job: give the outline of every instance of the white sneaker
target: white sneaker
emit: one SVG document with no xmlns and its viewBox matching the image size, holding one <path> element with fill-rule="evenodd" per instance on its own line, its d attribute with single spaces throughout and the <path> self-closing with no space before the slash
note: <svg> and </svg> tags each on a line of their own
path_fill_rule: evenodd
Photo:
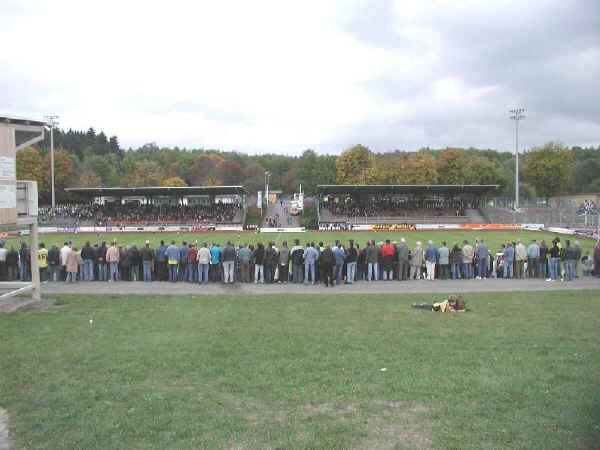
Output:
<svg viewBox="0 0 600 450">
<path fill-rule="evenodd" d="M 549 278 L 544 281 L 553 281 L 551 280 L 553 279 Z"/>
</svg>

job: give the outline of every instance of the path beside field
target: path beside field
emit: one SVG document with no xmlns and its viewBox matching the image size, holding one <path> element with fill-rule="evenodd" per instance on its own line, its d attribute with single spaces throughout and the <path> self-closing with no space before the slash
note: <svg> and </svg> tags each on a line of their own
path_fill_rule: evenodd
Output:
<svg viewBox="0 0 600 450">
<path fill-rule="evenodd" d="M 510 280 L 499 279 L 477 280 L 452 280 L 388 282 L 358 282 L 351 285 L 342 285 L 331 288 L 320 285 L 270 284 L 261 285 L 236 283 L 232 285 L 224 285 L 220 283 L 211 283 L 202 286 L 183 282 L 172 283 L 166 282 L 80 282 L 69 284 L 63 282 L 42 284 L 42 294 L 74 293 L 79 294 L 115 294 L 138 295 L 200 295 L 233 294 L 249 295 L 294 293 L 299 294 L 331 293 L 350 294 L 408 293 L 459 293 L 470 292 L 568 290 L 600 289 L 600 278 L 584 277 L 571 282 L 548 282 L 536 279 Z"/>
</svg>

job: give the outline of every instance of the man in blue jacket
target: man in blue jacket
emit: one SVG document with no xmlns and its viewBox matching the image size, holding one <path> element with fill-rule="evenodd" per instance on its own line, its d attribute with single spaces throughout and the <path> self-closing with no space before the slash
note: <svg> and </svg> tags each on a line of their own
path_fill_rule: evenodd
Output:
<svg viewBox="0 0 600 450">
<path fill-rule="evenodd" d="M 437 248 L 433 245 L 433 241 L 430 240 L 428 243 L 429 244 L 425 252 L 425 259 L 427 274 L 427 279 L 433 281 L 435 278 L 435 269 L 436 263 L 439 258 L 439 254 Z"/>
<path fill-rule="evenodd" d="M 507 246 L 504 250 L 503 259 L 503 278 L 513 278 L 514 257 L 515 253 L 514 252 L 514 248 L 510 242 L 509 242 Z"/>
<path fill-rule="evenodd" d="M 342 280 L 343 268 L 345 257 L 345 252 L 340 242 L 338 242 L 336 246 L 332 249 L 335 261 L 335 268 L 336 272 L 335 272 L 337 283 L 338 285 L 342 284 Z"/>
<path fill-rule="evenodd" d="M 306 244 L 306 249 L 304 253 L 305 274 L 304 275 L 304 283 L 308 285 L 309 271 L 311 275 L 311 279 L 313 286 L 315 283 L 315 263 L 319 257 L 319 253 L 314 247 L 314 243 L 308 244 Z"/>
<path fill-rule="evenodd" d="M 187 255 L 189 250 L 189 246 L 187 245 L 187 241 L 182 241 L 182 245 L 179 249 L 180 254 L 179 257 L 179 262 L 178 277 L 179 281 L 185 281 L 185 279 L 187 268 Z"/>
<path fill-rule="evenodd" d="M 220 281 L 221 278 L 220 275 L 221 249 L 220 249 L 218 244 L 214 243 L 213 244 L 210 250 L 211 259 L 211 263 L 209 269 L 209 276 L 212 281 Z"/>
</svg>

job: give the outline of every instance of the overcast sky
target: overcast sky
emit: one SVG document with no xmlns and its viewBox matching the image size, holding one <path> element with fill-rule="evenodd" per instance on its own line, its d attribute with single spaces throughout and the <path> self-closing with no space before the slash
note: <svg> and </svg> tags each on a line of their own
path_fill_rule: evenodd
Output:
<svg viewBox="0 0 600 450">
<path fill-rule="evenodd" d="M 298 154 L 308 147 L 322 153 L 337 153 L 359 142 L 375 151 L 412 150 L 427 146 L 437 148 L 452 146 L 514 150 L 514 126 L 507 111 L 516 105 L 526 108 L 527 117 L 520 125 L 520 141 L 525 149 L 555 139 L 567 145 L 600 145 L 600 0 L 443 1 L 306 1 L 168 1 L 0 0 L 0 112 L 38 118 L 50 113 L 59 114 L 61 128 L 86 129 L 91 126 L 117 136 L 124 148 L 154 142 L 161 146 Z"/>
</svg>

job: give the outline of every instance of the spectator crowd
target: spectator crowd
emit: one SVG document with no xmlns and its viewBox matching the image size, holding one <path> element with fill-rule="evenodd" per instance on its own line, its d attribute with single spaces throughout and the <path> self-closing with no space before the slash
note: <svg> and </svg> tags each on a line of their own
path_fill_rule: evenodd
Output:
<svg viewBox="0 0 600 450">
<path fill-rule="evenodd" d="M 578 277 L 581 270 L 583 276 L 600 276 L 600 240 L 592 253 L 583 255 L 578 242 L 562 241 L 556 237 L 549 245 L 533 240 L 526 245 L 520 241 L 504 243 L 496 253 L 490 250 L 483 238 L 477 238 L 473 244 L 466 240 L 448 245 L 443 241 L 437 246 L 430 240 L 427 245 L 417 242 L 410 249 L 405 240 L 377 242 L 371 240 L 362 247 L 354 241 L 327 243 L 306 242 L 303 246 L 297 239 L 290 247 L 285 240 L 279 248 L 272 242 L 235 246 L 229 241 L 223 247 L 218 243 L 191 243 L 184 241 L 179 245 L 162 241 L 157 248 L 152 248 L 148 240 L 144 246 L 97 243 L 92 245 L 89 241 L 80 249 L 65 242 L 61 248 L 56 243 L 48 249 L 42 242 L 37 254 L 41 280 L 74 282 L 79 281 L 163 281 L 199 283 L 217 282 L 230 283 L 322 283 L 328 286 L 344 283 L 385 281 L 430 280 L 440 279 L 537 278 L 553 281 L 570 281 Z M 24 242 L 18 250 L 0 243 L 0 280 L 31 280 L 31 251 Z"/>
<path fill-rule="evenodd" d="M 352 217 L 408 217 L 431 216 L 465 216 L 465 208 L 469 207 L 466 201 L 459 199 L 416 199 L 396 198 L 392 196 L 380 195 L 382 196 L 356 197 L 342 197 L 338 198 L 329 196 L 321 199 L 320 208 L 329 210 L 332 215 Z"/>
<path fill-rule="evenodd" d="M 123 205 L 109 204 L 102 205 L 93 203 L 87 204 L 75 204 L 57 205 L 53 213 L 51 207 L 42 207 L 38 210 L 40 224 L 50 224 L 58 222 L 77 225 L 84 221 L 96 226 L 156 225 L 174 224 L 193 225 L 204 223 L 232 223 L 236 215 L 242 207 L 239 203 L 216 203 L 210 204 L 176 205 L 141 204 L 137 201 Z"/>
</svg>

